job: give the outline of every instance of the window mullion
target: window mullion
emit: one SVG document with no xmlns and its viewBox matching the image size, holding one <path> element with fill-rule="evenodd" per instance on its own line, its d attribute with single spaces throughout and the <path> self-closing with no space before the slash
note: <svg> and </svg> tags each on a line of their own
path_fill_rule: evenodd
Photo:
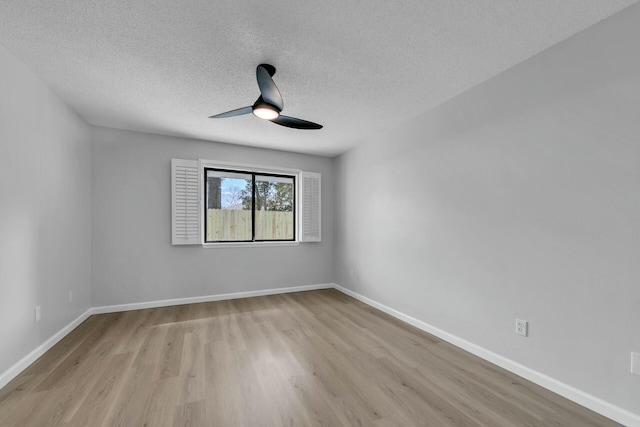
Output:
<svg viewBox="0 0 640 427">
<path fill-rule="evenodd" d="M 255 215 L 256 205 L 256 174 L 252 172 L 252 211 L 251 215 L 252 221 L 252 228 L 251 226 L 252 232 L 252 241 L 256 242 L 255 241 L 255 233 L 256 235 L 255 226 L 255 219 L 256 213 Z"/>
</svg>

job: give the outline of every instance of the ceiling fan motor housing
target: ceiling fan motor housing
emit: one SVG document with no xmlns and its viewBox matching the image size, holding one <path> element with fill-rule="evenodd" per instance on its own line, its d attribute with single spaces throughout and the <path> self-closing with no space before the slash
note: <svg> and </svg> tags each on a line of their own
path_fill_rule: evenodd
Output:
<svg viewBox="0 0 640 427">
<path fill-rule="evenodd" d="M 252 113 L 257 117 L 268 120 L 272 120 L 276 118 L 280 115 L 281 110 L 275 106 L 268 103 L 264 101 L 259 100 L 255 102 L 252 108 Z"/>
</svg>

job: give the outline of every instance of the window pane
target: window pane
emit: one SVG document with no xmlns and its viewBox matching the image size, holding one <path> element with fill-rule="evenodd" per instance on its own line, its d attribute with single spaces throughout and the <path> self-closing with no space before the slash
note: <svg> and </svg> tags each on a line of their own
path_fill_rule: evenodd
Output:
<svg viewBox="0 0 640 427">
<path fill-rule="evenodd" d="M 252 241 L 252 221 L 251 214 L 252 204 L 251 200 L 252 186 L 252 175 L 238 172 L 214 170 L 206 170 L 206 209 L 205 220 L 206 226 L 205 237 L 206 241 Z"/>
<path fill-rule="evenodd" d="M 255 226 L 255 240 L 294 240 L 294 177 L 256 175 Z"/>
</svg>

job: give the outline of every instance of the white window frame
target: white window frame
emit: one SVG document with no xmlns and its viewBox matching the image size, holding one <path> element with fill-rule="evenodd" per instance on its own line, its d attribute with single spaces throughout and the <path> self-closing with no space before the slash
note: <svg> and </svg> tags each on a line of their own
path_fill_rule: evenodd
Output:
<svg viewBox="0 0 640 427">
<path fill-rule="evenodd" d="M 222 161 L 200 159 L 196 160 L 173 158 L 171 162 L 171 212 L 172 216 L 171 245 L 200 245 L 205 248 L 224 248 L 282 246 L 296 246 L 301 243 L 321 242 L 322 215 L 321 198 L 321 174 L 292 168 L 286 168 Z M 205 243 L 204 205 L 205 201 L 204 186 L 205 168 L 234 170 L 258 174 L 293 175 L 296 180 L 296 231 L 295 240 L 289 241 L 230 242 L 215 242 Z"/>
</svg>

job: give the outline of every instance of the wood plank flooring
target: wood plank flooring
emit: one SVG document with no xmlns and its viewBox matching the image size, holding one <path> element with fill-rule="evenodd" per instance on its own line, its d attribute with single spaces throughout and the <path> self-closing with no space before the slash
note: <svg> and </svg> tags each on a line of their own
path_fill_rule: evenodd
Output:
<svg viewBox="0 0 640 427">
<path fill-rule="evenodd" d="M 0 391 L 0 426 L 354 426 L 390 427 L 395 426 L 488 426 L 613 426 L 618 424 L 332 289 L 92 316 Z"/>
</svg>

